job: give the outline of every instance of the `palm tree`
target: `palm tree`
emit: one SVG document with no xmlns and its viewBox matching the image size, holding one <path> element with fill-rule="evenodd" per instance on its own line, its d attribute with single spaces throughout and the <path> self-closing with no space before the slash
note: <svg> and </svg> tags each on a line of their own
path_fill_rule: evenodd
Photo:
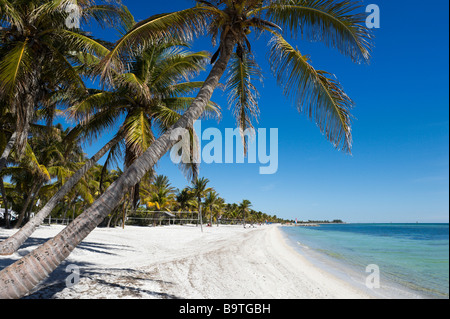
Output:
<svg viewBox="0 0 450 319">
<path fill-rule="evenodd" d="M 219 49 L 213 57 L 214 64 L 201 89 L 189 108 L 173 126 L 152 143 L 145 153 L 135 161 L 109 189 L 70 225 L 55 237 L 15 263 L 0 272 L 0 297 L 16 298 L 26 294 L 60 264 L 81 241 L 119 204 L 123 195 L 143 177 L 176 142 L 171 138 L 177 129 L 191 127 L 202 114 L 226 69 L 235 49 L 241 64 L 251 56 L 248 34 L 253 31 L 258 34 L 265 33 L 272 37 L 269 46 L 272 70 L 280 84 L 284 86 L 284 93 L 292 99 L 300 110 L 314 120 L 330 142 L 347 152 L 351 152 L 351 125 L 349 109 L 354 105 L 337 81 L 324 71 L 315 70 L 306 56 L 289 44 L 282 35 L 281 28 L 293 35 L 300 34 L 305 40 L 320 41 L 349 57 L 355 62 L 368 62 L 370 58 L 371 38 L 363 13 L 358 13 L 360 6 L 353 2 L 341 0 L 276 0 L 272 1 L 258 0 L 219 0 L 211 2 L 199 0 L 195 8 L 154 16 L 139 23 L 121 39 L 103 62 L 105 78 L 110 77 L 113 69 L 120 66 L 120 57 L 128 48 L 175 34 L 184 39 L 205 30 L 215 39 L 219 41 Z M 236 106 L 244 111 L 249 104 L 244 96 Z M 241 77 L 243 84 L 248 83 L 248 77 Z M 21 278 L 11 282 L 10 278 Z"/>
<path fill-rule="evenodd" d="M 218 193 L 213 190 L 211 190 L 206 195 L 204 204 L 206 208 L 208 208 L 210 216 L 210 226 L 214 225 L 213 224 L 213 220 L 212 219 L 214 211 L 217 211 L 218 206 L 219 202 L 219 197 Z"/>
<path fill-rule="evenodd" d="M 217 224 L 217 227 L 219 227 L 219 221 L 220 221 L 222 217 L 226 206 L 225 201 L 225 199 L 221 197 L 218 197 L 215 205 L 217 210 L 216 220 Z"/>
<path fill-rule="evenodd" d="M 28 206 L 33 203 L 38 193 L 43 190 L 48 193 L 55 189 L 65 182 L 80 166 L 80 162 L 84 160 L 84 154 L 79 144 L 70 142 L 66 139 L 70 134 L 70 130 L 63 130 L 60 124 L 52 128 L 42 127 L 34 124 L 31 128 L 33 133 L 32 137 L 28 139 L 25 154 L 20 161 L 16 157 L 15 160 L 20 163 L 4 169 L 0 175 L 12 175 L 12 179 L 16 181 L 16 185 L 18 186 L 24 183 L 29 186 L 22 192 L 28 195 L 19 216 L 19 220 L 16 224 L 15 228 L 19 228 L 23 220 L 29 220 L 24 216 L 29 211 Z M 3 247 L 10 246 L 11 238 L 0 244 L 0 254 L 3 254 Z M 50 180 L 56 178 L 56 183 L 46 185 Z M 22 232 L 18 231 L 13 238 L 18 238 L 17 234 Z M 78 191 L 83 194 L 80 188 Z"/>
<path fill-rule="evenodd" d="M 178 204 L 180 210 L 183 216 L 184 214 L 187 219 L 189 214 L 188 212 L 190 212 L 191 216 L 191 220 L 192 220 L 192 216 L 193 214 L 191 210 L 193 206 L 197 205 L 197 203 L 194 196 L 188 187 L 184 187 L 181 191 L 179 190 L 176 196 L 176 200 Z"/>
<path fill-rule="evenodd" d="M 76 66 L 71 62 L 80 51 L 85 55 L 92 56 L 105 54 L 109 51 L 93 39 L 76 30 L 70 30 L 65 23 L 67 15 L 64 10 L 72 2 L 65 0 L 54 0 L 43 3 L 39 1 L 28 1 L 26 6 L 19 0 L 12 1 L 0 0 L 1 24 L 0 33 L 3 39 L 8 39 L 0 44 L 0 76 L 2 80 L 0 88 L 0 98 L 8 103 L 2 103 L 2 112 L 8 108 L 10 113 L 15 118 L 16 124 L 0 159 L 0 172 L 5 165 L 11 151 L 16 144 L 19 156 L 23 153 L 23 145 L 26 141 L 35 105 L 45 99 L 43 113 L 50 125 L 53 119 L 56 103 L 49 103 L 51 99 L 63 92 L 66 96 L 82 94 L 86 89 Z M 34 231 L 51 212 L 56 205 L 78 182 L 92 165 L 99 160 L 116 141 L 113 139 L 86 163 L 86 166 L 77 171 L 36 216 L 33 223 L 29 223 L 12 237 L 0 244 L 0 254 L 12 254 Z M 84 0 L 76 2 L 83 8 L 83 20 L 93 18 L 102 25 L 121 25 L 128 19 L 129 13 L 126 8 L 113 5 L 93 5 L 92 1 Z M 70 144 L 81 130 L 77 127 L 66 142 Z M 31 84 L 36 86 L 36 92 L 29 94 Z M 36 60 L 40 63 L 33 64 L 33 69 L 31 73 L 31 59 Z"/>
<path fill-rule="evenodd" d="M 190 189 L 193 195 L 197 200 L 197 205 L 199 212 L 199 222 L 201 227 L 201 231 L 203 232 L 203 228 L 202 209 L 202 199 L 205 198 L 208 193 L 212 191 L 212 188 L 207 187 L 208 182 L 210 181 L 206 178 L 196 178 L 192 183 L 192 185 Z"/>
<path fill-rule="evenodd" d="M 168 189 L 160 189 L 156 192 L 153 192 L 149 198 L 147 200 L 147 208 L 160 212 L 163 211 L 168 211 L 168 212 L 172 211 L 172 210 L 176 203 L 175 199 L 175 195 Z"/>
<path fill-rule="evenodd" d="M 35 0 L 26 1 L 18 0 L 0 0 L 0 36 L 2 40 L 0 47 L 0 99 L 7 103 L 1 106 L 8 108 L 15 118 L 14 132 L 11 136 L 8 145 L 4 150 L 0 160 L 0 171 L 4 167 L 12 147 L 16 147 L 19 158 L 24 154 L 30 125 L 33 119 L 35 109 L 43 97 L 57 88 L 62 88 L 80 93 L 84 91 L 85 87 L 82 79 L 70 62 L 68 57 L 70 52 L 95 52 L 97 48 L 95 41 L 78 31 L 72 29 L 66 24 L 67 14 L 65 10 L 68 4 L 74 3 L 68 0 L 51 0 L 47 1 Z M 94 17 L 102 26 L 107 21 L 111 23 L 118 23 L 118 18 L 123 15 L 120 7 L 111 5 L 94 6 L 91 0 L 80 0 L 76 2 L 82 10 L 84 20 Z"/>
<path fill-rule="evenodd" d="M 152 127 L 156 126 L 160 131 L 164 131 L 180 118 L 179 112 L 188 106 L 193 98 L 180 96 L 198 88 L 202 82 L 192 82 L 186 81 L 203 69 L 204 62 L 208 55 L 204 52 L 192 52 L 182 49 L 187 45 L 179 42 L 175 45 L 166 41 L 141 50 L 130 65 L 129 72 L 116 75 L 113 83 L 115 87 L 113 91 L 90 90 L 90 94 L 75 105 L 69 109 L 73 117 L 80 121 L 82 125 L 77 126 L 67 137 L 66 143 L 73 142 L 68 138 L 78 138 L 91 139 L 99 136 L 101 132 L 125 116 L 125 120 L 121 124 L 121 128 L 115 137 L 103 147 L 82 167 L 78 170 L 35 217 L 31 223 L 0 244 L 0 255 L 10 255 L 17 250 L 51 212 L 56 205 L 80 180 L 93 165 L 109 151 L 109 154 L 105 165 L 105 169 L 117 154 L 121 142 L 124 138 L 126 142 L 125 159 L 125 167 L 129 165 L 146 150 L 154 139 Z M 82 60 L 82 55 L 77 61 L 84 74 L 89 74 L 88 70 L 93 69 L 93 64 L 99 61 L 99 57 L 89 54 L 90 63 Z M 132 209 L 136 209 L 139 198 L 139 182 L 132 187 Z M 206 115 L 212 117 L 218 117 L 220 113 L 217 105 L 212 102 L 208 104 Z M 196 165 L 179 166 L 188 174 L 197 169 Z M 97 50 L 103 54 L 110 51 L 100 43 L 96 43 Z M 106 173 L 104 169 L 102 176 Z"/>
<path fill-rule="evenodd" d="M 158 213 L 155 213 L 159 215 L 163 212 L 170 212 L 174 210 L 178 205 L 176 198 L 175 188 L 171 186 L 171 184 L 167 176 L 159 175 L 154 178 L 153 183 L 149 184 L 148 182 L 150 178 L 143 179 L 140 189 L 140 195 L 142 202 L 146 205 L 147 209 Z M 154 212 L 152 216 L 156 216 Z"/>
<path fill-rule="evenodd" d="M 145 183 L 142 186 L 140 190 L 140 195 L 143 199 L 143 203 L 146 204 L 147 208 L 152 209 L 158 211 L 171 211 L 176 204 L 175 188 L 171 186 L 171 184 L 168 177 L 164 175 L 157 175 L 151 184 Z M 150 177 L 145 180 L 150 180 Z"/>
<path fill-rule="evenodd" d="M 96 134 L 116 121 L 125 117 L 122 124 L 124 130 L 125 148 L 125 167 L 129 167 L 151 144 L 155 139 L 154 129 L 160 132 L 164 132 L 179 120 L 180 114 L 192 103 L 193 97 L 185 96 L 202 86 L 202 82 L 189 81 L 203 69 L 210 55 L 205 52 L 193 52 L 186 50 L 187 44 L 179 41 L 162 40 L 149 44 L 145 47 L 129 53 L 133 58 L 126 69 L 116 73 L 111 79 L 110 85 L 113 86 L 113 91 L 92 90 L 92 94 L 80 103 L 71 108 L 72 116 L 81 121 L 89 119 L 91 128 Z M 206 108 L 205 116 L 220 117 L 220 112 L 218 107 L 214 102 L 209 102 Z M 196 175 L 197 166 L 182 163 L 181 167 L 190 179 Z M 134 208 L 138 202 L 139 188 L 139 182 L 133 188 Z M 191 126 L 191 134 L 195 134 Z"/>
<path fill-rule="evenodd" d="M 245 229 L 246 227 L 246 215 L 250 213 L 250 207 L 252 206 L 250 201 L 245 199 L 239 204 L 239 209 L 242 214 L 243 218 L 243 225 Z"/>
</svg>

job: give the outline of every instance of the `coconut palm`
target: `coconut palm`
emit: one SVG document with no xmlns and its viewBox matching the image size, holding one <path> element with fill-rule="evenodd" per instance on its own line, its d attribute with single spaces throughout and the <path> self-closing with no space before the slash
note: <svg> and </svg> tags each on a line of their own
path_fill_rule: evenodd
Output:
<svg viewBox="0 0 450 319">
<path fill-rule="evenodd" d="M 209 191 L 211 192 L 208 192 L 205 198 L 204 206 L 209 210 L 210 218 L 210 226 L 214 225 L 213 224 L 213 215 L 215 211 L 217 211 L 218 206 L 219 202 L 219 194 L 213 190 Z"/>
<path fill-rule="evenodd" d="M 26 294 L 60 264 L 81 241 L 118 205 L 123 195 L 143 177 L 176 142 L 172 137 L 178 128 L 189 128 L 202 114 L 235 52 L 239 58 L 238 64 L 251 60 L 251 43 L 248 38 L 249 32 L 268 34 L 271 38 L 269 46 L 271 68 L 280 85 L 284 86 L 284 93 L 291 98 L 300 111 L 314 120 L 330 142 L 346 152 L 350 152 L 352 143 L 350 110 L 353 104 L 340 85 L 329 73 L 312 68 L 308 57 L 288 43 L 282 35 L 302 35 L 303 39 L 322 42 L 349 57 L 355 62 L 368 62 L 370 58 L 371 36 L 366 26 L 364 14 L 359 12 L 360 6 L 354 2 L 341 0 L 219 0 L 211 2 L 200 0 L 195 7 L 180 11 L 154 16 L 139 23 L 121 39 L 103 62 L 105 78 L 110 77 L 115 69 L 121 67 L 120 56 L 130 48 L 138 46 L 145 42 L 175 35 L 185 39 L 205 30 L 219 43 L 219 49 L 212 59 L 214 64 L 201 89 L 189 108 L 173 126 L 152 143 L 145 153 L 135 161 L 109 189 L 70 225 L 54 238 L 39 247 L 16 263 L 0 271 L 0 297 L 16 298 Z M 251 103 L 244 95 L 235 106 L 241 110 L 238 114 L 255 113 L 245 111 Z M 248 76 L 241 76 L 242 86 L 249 82 Z M 235 95 L 249 90 L 235 90 Z M 17 281 L 10 281 L 11 277 L 21 278 Z M 237 120 L 241 123 L 249 123 L 245 120 Z"/>
<path fill-rule="evenodd" d="M 203 232 L 203 228 L 202 209 L 202 200 L 206 197 L 208 193 L 212 191 L 212 188 L 206 186 L 209 182 L 209 179 L 205 178 L 196 178 L 192 183 L 192 187 L 191 185 L 190 189 L 193 195 L 197 200 L 197 205 L 199 212 L 199 222 L 201 227 L 201 231 Z"/>
<path fill-rule="evenodd" d="M 12 179 L 16 181 L 15 185 L 20 185 L 24 183 L 28 185 L 23 193 L 28 195 L 25 204 L 19 216 L 19 220 L 16 224 L 16 228 L 20 227 L 25 217 L 25 213 L 29 213 L 28 206 L 33 203 L 38 193 L 43 189 L 47 192 L 59 184 L 63 183 L 79 167 L 79 162 L 85 158 L 81 148 L 78 144 L 70 143 L 64 138 L 69 135 L 70 130 L 63 131 L 61 125 L 50 128 L 33 125 L 31 128 L 33 135 L 28 141 L 24 155 L 19 162 L 15 152 L 11 158 L 20 164 L 3 169 L 0 175 L 12 174 Z M 57 182 L 50 185 L 44 185 L 56 178 Z M 8 242 L 8 240 L 0 244 L 0 253 L 4 244 Z"/>
<path fill-rule="evenodd" d="M 144 183 L 141 188 L 141 196 L 143 199 L 143 203 L 146 204 L 147 208 L 158 211 L 169 211 L 173 209 L 176 204 L 176 199 L 175 188 L 171 186 L 171 184 L 167 176 L 161 175 L 156 176 L 151 184 Z M 147 181 L 151 178 L 147 178 L 146 181 Z"/>
<path fill-rule="evenodd" d="M 176 200 L 178 204 L 178 207 L 181 212 L 186 218 L 190 215 L 191 221 L 193 215 L 192 208 L 197 205 L 196 199 L 188 187 L 184 187 L 181 191 L 179 190 L 176 196 Z"/>
<path fill-rule="evenodd" d="M 18 231 L 4 241 L 0 243 L 0 255 L 9 255 L 14 253 L 31 235 L 42 223 L 44 219 L 48 217 L 52 211 L 71 190 L 78 185 L 90 168 L 99 160 L 115 145 L 123 138 L 123 134 L 119 134 L 101 148 L 97 153 L 75 170 L 69 170 L 67 166 L 54 167 L 53 169 L 58 171 L 54 173 L 58 178 L 59 183 L 52 186 L 55 187 L 60 187 L 32 219 L 28 222 Z M 71 140 L 71 136 L 69 133 L 66 140 L 65 138 L 62 143 L 66 145 L 73 143 Z"/>
<path fill-rule="evenodd" d="M 180 94 L 186 94 L 199 87 L 202 82 L 192 82 L 186 81 L 203 69 L 204 63 L 209 55 L 205 52 L 192 52 L 185 50 L 186 44 L 179 42 L 175 45 L 166 41 L 137 51 L 141 54 L 136 55 L 127 72 L 123 74 L 116 74 L 112 83 L 114 87 L 113 91 L 91 90 L 89 95 L 73 106 L 69 110 L 74 118 L 83 124 L 73 129 L 66 142 L 69 143 L 69 138 L 75 138 L 92 139 L 97 137 L 117 121 L 123 120 L 121 128 L 114 138 L 103 147 L 70 178 L 47 204 L 35 217 L 31 223 L 0 244 L 0 254 L 9 255 L 16 251 L 51 212 L 64 195 L 73 188 L 93 165 L 109 151 L 104 169 L 106 169 L 112 160 L 120 156 L 120 143 L 125 139 L 125 168 L 129 165 L 146 150 L 154 139 L 152 127 L 156 126 L 159 131 L 164 131 L 179 119 L 180 111 L 187 107 L 193 98 Z M 99 56 L 90 53 L 88 62 L 85 54 L 77 57 L 77 64 L 83 74 L 90 74 L 88 70 L 93 69 L 92 65 L 99 61 Z M 139 182 L 132 187 L 132 209 L 136 208 L 139 201 Z M 206 115 L 212 117 L 218 117 L 220 113 L 217 105 L 212 102 L 208 104 Z M 180 166 L 186 174 L 195 175 L 196 165 L 185 164 Z M 98 42 L 96 45 L 101 53 L 110 52 Z M 104 179 L 100 178 L 100 188 L 103 184 Z M 103 170 L 102 177 L 106 174 Z"/>
<path fill-rule="evenodd" d="M 0 76 L 2 80 L 0 88 L 0 98 L 6 103 L 2 103 L 2 113 L 8 111 L 16 125 L 10 129 L 9 141 L 4 148 L 0 160 L 0 171 L 4 167 L 13 147 L 17 146 L 19 157 L 22 154 L 32 120 L 35 115 L 35 106 L 40 104 L 43 108 L 40 116 L 45 116 L 49 126 L 52 122 L 58 95 L 75 96 L 83 94 L 86 89 L 78 71 L 80 67 L 74 63 L 74 56 L 101 56 L 109 52 L 106 48 L 79 30 L 71 30 L 66 24 L 67 14 L 64 9 L 73 2 L 67 0 L 35 1 L 27 1 L 26 4 L 18 0 L 0 0 L 0 33 L 3 40 L 0 46 Z M 93 164 L 97 162 L 117 141 L 113 139 L 86 163 L 86 166 L 77 171 L 36 216 L 33 223 L 29 223 L 12 237 L 0 245 L 0 254 L 12 254 L 33 232 L 51 212 L 56 205 L 79 181 Z M 76 2 L 82 9 L 81 20 L 86 21 L 93 18 L 102 25 L 115 25 L 120 26 L 128 21 L 129 13 L 126 8 L 108 4 L 95 6 L 91 0 L 84 0 Z M 80 132 L 77 127 L 66 142 L 71 143 Z M 74 98 L 65 98 L 66 103 Z M 31 60 L 39 62 L 31 65 Z"/>
<path fill-rule="evenodd" d="M 243 227 L 246 228 L 246 217 L 250 212 L 250 208 L 252 205 L 250 201 L 245 199 L 239 204 L 239 209 L 242 214 L 243 220 Z"/>
<path fill-rule="evenodd" d="M 34 200 L 40 191 L 43 185 L 50 180 L 51 177 L 48 171 L 48 168 L 50 164 L 47 160 L 44 164 L 45 159 L 42 158 L 43 152 L 35 153 L 30 145 L 31 139 L 27 143 L 25 150 L 25 154 L 19 161 L 18 156 L 14 151 L 11 156 L 14 158 L 15 162 L 19 162 L 19 165 L 9 167 L 0 172 L 2 178 L 9 175 L 11 179 L 16 186 L 18 192 L 23 195 L 23 199 L 21 202 L 21 207 L 17 223 L 16 223 L 15 228 L 19 228 L 24 220 L 29 218 L 25 216 L 29 213 L 29 208 L 33 206 Z"/>
<path fill-rule="evenodd" d="M 202 70 L 209 57 L 208 52 L 192 52 L 186 49 L 188 45 L 179 41 L 170 41 L 164 40 L 153 43 L 130 54 L 133 60 L 128 63 L 128 68 L 121 73 L 116 73 L 111 79 L 112 91 L 93 90 L 92 94 L 80 103 L 71 108 L 72 115 L 79 120 L 89 119 L 89 124 L 96 134 L 106 127 L 110 127 L 113 122 L 121 119 L 124 131 L 125 147 L 125 167 L 129 167 L 151 144 L 155 139 L 155 131 L 164 132 L 174 124 L 181 117 L 180 112 L 184 111 L 193 100 L 188 94 L 201 87 L 202 82 L 189 81 Z M 205 114 L 206 116 L 219 117 L 220 113 L 217 104 L 209 102 Z M 181 167 L 190 178 L 196 175 L 197 166 L 182 163 Z M 139 182 L 132 189 L 134 201 L 133 208 L 137 205 L 139 194 Z M 191 126 L 191 134 L 195 134 Z"/>
<path fill-rule="evenodd" d="M 154 210 L 157 211 L 172 211 L 173 207 L 176 205 L 175 196 L 169 189 L 160 189 L 156 192 L 153 192 L 146 203 L 148 209 Z"/>
<path fill-rule="evenodd" d="M 24 154 L 29 129 L 33 118 L 35 109 L 43 97 L 57 88 L 69 89 L 73 92 L 82 92 L 85 88 L 83 81 L 70 62 L 68 56 L 70 52 L 94 52 L 99 49 L 93 40 L 66 23 L 68 16 L 66 9 L 69 4 L 73 5 L 73 1 L 67 0 L 50 0 L 46 1 L 36 0 L 23 1 L 19 0 L 0 0 L 0 36 L 2 40 L 0 47 L 0 99 L 7 103 L 1 106 L 8 108 L 15 118 L 14 132 L 11 136 L 9 142 L 0 159 L 0 171 L 4 166 L 14 144 L 20 157 Z M 118 18 L 122 16 L 122 11 L 118 6 L 108 5 L 95 6 L 91 0 L 80 0 L 76 2 L 84 14 L 80 17 L 85 21 L 92 17 L 104 26 L 106 21 L 112 23 L 118 23 Z"/>
<path fill-rule="evenodd" d="M 175 188 L 171 186 L 168 177 L 163 175 L 159 175 L 154 178 L 152 183 L 148 183 L 150 178 L 143 179 L 141 184 L 140 191 L 140 196 L 142 204 L 146 205 L 147 209 L 158 213 L 155 214 L 159 214 L 162 212 L 170 212 L 176 209 L 178 205 L 176 198 Z"/>
</svg>

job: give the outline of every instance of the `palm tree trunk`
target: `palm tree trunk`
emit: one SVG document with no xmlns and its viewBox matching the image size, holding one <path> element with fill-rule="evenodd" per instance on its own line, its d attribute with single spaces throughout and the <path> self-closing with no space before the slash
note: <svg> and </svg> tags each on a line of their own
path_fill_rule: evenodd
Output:
<svg viewBox="0 0 450 319">
<path fill-rule="evenodd" d="M 0 243 L 0 255 L 10 255 L 17 251 L 20 247 L 42 223 L 48 216 L 54 208 L 63 198 L 97 162 L 115 145 L 123 138 L 123 134 L 119 134 L 108 143 L 98 152 L 80 169 L 73 175 L 66 182 L 61 188 L 33 218 L 16 233 L 4 241 Z"/>
<path fill-rule="evenodd" d="M 4 185 L 3 177 L 1 175 L 0 177 L 0 189 L 3 200 L 3 202 L 5 206 L 4 214 L 5 224 L 6 229 L 9 229 L 10 227 L 9 216 L 8 205 L 8 201 L 6 195 L 6 191 Z"/>
<path fill-rule="evenodd" d="M 11 152 L 11 151 L 15 144 L 17 139 L 17 132 L 14 132 L 10 138 L 10 139 L 4 150 L 0 159 L 0 173 L 6 165 L 7 161 L 8 158 Z"/>
<path fill-rule="evenodd" d="M 65 206 L 65 208 L 64 213 L 62 217 L 62 219 L 63 225 L 66 219 L 68 211 L 69 211 L 70 207 L 74 206 L 79 195 L 78 191 L 69 203 L 68 201 L 66 208 Z"/>
<path fill-rule="evenodd" d="M 32 186 L 30 191 L 25 198 L 25 202 L 24 203 L 17 222 L 15 226 L 14 227 L 15 229 L 19 229 L 24 219 L 28 207 L 30 203 L 34 193 L 40 182 L 35 182 Z"/>
<path fill-rule="evenodd" d="M 36 202 L 35 203 L 36 198 L 38 195 L 40 191 L 44 185 L 44 182 L 41 182 L 39 185 L 38 189 L 35 191 L 30 203 L 27 214 L 26 215 L 26 222 L 28 222 L 30 218 L 31 214 L 33 210 L 33 208 Z"/>
<path fill-rule="evenodd" d="M 140 157 L 124 172 L 120 178 L 111 185 L 105 193 L 101 196 L 85 211 L 68 226 L 52 239 L 43 244 L 21 259 L 0 271 L 0 299 L 13 298 L 19 298 L 26 295 L 60 265 L 64 261 L 83 239 L 89 235 L 120 202 L 122 198 L 129 189 L 140 181 L 148 171 L 154 167 L 158 162 L 177 141 L 172 138 L 176 129 L 191 127 L 202 114 L 227 67 L 236 43 L 231 31 L 221 44 L 222 50 L 220 57 L 216 62 L 194 101 L 176 124 L 167 131 L 147 149 L 145 153 Z"/>
<path fill-rule="evenodd" d="M 213 224 L 212 213 L 213 215 L 212 208 L 213 207 L 210 207 L 210 224 L 211 228 Z"/>
<path fill-rule="evenodd" d="M 199 219 L 201 230 L 201 232 L 203 232 L 203 228 L 202 215 L 202 210 L 201 201 L 199 201 Z"/>
</svg>

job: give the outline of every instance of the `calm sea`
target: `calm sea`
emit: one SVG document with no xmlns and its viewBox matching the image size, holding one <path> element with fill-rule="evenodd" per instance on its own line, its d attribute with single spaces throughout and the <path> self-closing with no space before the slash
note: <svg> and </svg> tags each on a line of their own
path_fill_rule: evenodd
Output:
<svg viewBox="0 0 450 319">
<path fill-rule="evenodd" d="M 347 280 L 366 286 L 365 281 L 369 273 L 365 272 L 368 265 L 376 265 L 380 268 L 381 289 L 370 289 L 376 294 L 394 298 L 449 298 L 449 224 L 331 224 L 318 227 L 281 227 L 290 244 L 314 262 L 315 261 Z"/>
</svg>

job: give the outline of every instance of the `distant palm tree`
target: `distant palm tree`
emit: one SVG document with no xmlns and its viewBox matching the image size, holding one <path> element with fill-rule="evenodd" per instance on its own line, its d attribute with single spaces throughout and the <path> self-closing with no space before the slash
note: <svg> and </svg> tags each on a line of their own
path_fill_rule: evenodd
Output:
<svg viewBox="0 0 450 319">
<path fill-rule="evenodd" d="M 221 197 L 218 197 L 217 202 L 216 200 L 217 213 L 216 217 L 217 227 L 219 227 L 219 221 L 220 221 L 222 217 L 226 206 L 225 201 L 225 199 Z"/>
<path fill-rule="evenodd" d="M 149 209 L 157 211 L 171 211 L 175 208 L 176 204 L 175 188 L 171 186 L 168 177 L 163 175 L 158 175 L 154 180 L 152 184 L 148 185 L 144 184 L 141 190 L 141 194 L 144 203 Z"/>
<path fill-rule="evenodd" d="M 83 166 L 84 154 L 80 146 L 75 143 L 68 143 L 66 137 L 70 134 L 70 130 L 63 130 L 61 124 L 51 129 L 43 127 L 38 129 L 37 125 L 33 125 L 33 134 L 32 138 L 28 139 L 24 155 L 20 161 L 16 158 L 14 151 L 12 158 L 20 163 L 4 169 L 0 175 L 10 175 L 13 180 L 17 181 L 16 185 L 21 185 L 20 178 L 30 185 L 23 192 L 29 195 L 17 222 L 15 228 L 20 228 L 26 212 L 31 210 L 27 207 L 34 202 L 34 199 L 40 191 L 48 193 L 64 184 L 67 179 L 81 166 Z M 6 254 L 8 249 L 4 250 L 4 248 L 11 248 L 12 239 L 8 239 L 0 244 L 0 254 Z M 78 183 L 77 190 L 81 196 L 89 193 Z M 18 239 L 20 231 L 14 234 L 14 239 Z M 55 183 L 49 183 L 51 179 L 56 179 Z M 94 200 L 90 197 L 91 202 Z"/>
<path fill-rule="evenodd" d="M 246 215 L 249 214 L 250 210 L 250 208 L 252 205 L 250 201 L 245 199 L 239 204 L 239 209 L 242 214 L 243 220 L 243 227 L 246 228 Z"/>
<path fill-rule="evenodd" d="M 211 191 L 207 193 L 204 204 L 206 208 L 208 208 L 210 216 L 210 226 L 214 225 L 213 224 L 213 217 L 214 211 L 216 211 L 218 207 L 219 203 L 219 197 L 218 193 L 213 190 L 211 190 Z"/>
<path fill-rule="evenodd" d="M 189 191 L 191 190 L 187 187 L 178 192 L 176 196 L 176 199 L 179 205 L 179 209 L 182 211 L 186 211 L 191 209 L 190 208 L 195 204 L 193 203 L 194 195 Z"/>
<path fill-rule="evenodd" d="M 202 114 L 235 52 L 239 59 L 234 62 L 243 65 L 235 70 L 245 70 L 244 63 L 251 60 L 251 43 L 247 37 L 251 32 L 268 34 L 271 38 L 268 42 L 271 69 L 287 96 L 291 98 L 300 111 L 311 118 L 332 144 L 350 153 L 352 143 L 350 110 L 353 104 L 340 85 L 329 73 L 312 68 L 308 57 L 289 44 L 281 33 L 283 28 L 288 35 L 300 35 L 305 39 L 316 42 L 320 41 L 349 57 L 355 62 L 369 62 L 372 36 L 365 24 L 365 14 L 359 11 L 361 6 L 352 1 L 340 0 L 239 0 L 219 0 L 211 2 L 199 0 L 195 7 L 176 12 L 156 15 L 139 23 L 120 40 L 102 63 L 104 67 L 103 78 L 111 78 L 116 70 L 122 66 L 120 59 L 131 48 L 166 37 L 189 38 L 206 30 L 219 44 L 219 49 L 212 59 L 214 64 L 201 89 L 189 108 L 173 126 L 152 143 L 145 153 L 135 161 L 109 189 L 69 226 L 54 238 L 17 262 L 0 272 L 0 297 L 18 298 L 26 294 L 60 264 L 70 253 L 120 202 L 124 194 L 142 179 L 177 141 L 171 138 L 178 128 L 189 128 Z M 228 81 L 232 96 L 241 95 L 234 105 L 239 123 L 244 123 L 249 127 L 255 111 L 251 98 L 255 93 L 249 85 L 251 77 L 250 72 L 241 72 L 241 86 L 233 86 L 233 80 Z M 36 268 L 37 258 L 50 267 L 46 269 Z M 11 277 L 21 278 L 13 283 Z"/>
<path fill-rule="evenodd" d="M 203 231 L 203 226 L 202 228 L 203 223 L 202 214 L 202 199 L 206 197 L 208 193 L 212 191 L 212 188 L 207 187 L 208 182 L 210 181 L 206 178 L 196 178 L 192 183 L 192 185 L 190 189 L 193 195 L 197 200 L 198 206 L 199 221 L 201 228 L 202 233 Z"/>
<path fill-rule="evenodd" d="M 165 189 L 166 190 L 162 189 L 157 192 L 152 193 L 151 197 L 149 197 L 147 203 L 146 201 L 147 208 L 151 209 L 152 210 L 160 212 L 163 211 L 171 211 L 175 205 L 175 201 L 174 194 L 171 194 L 169 190 Z"/>
<path fill-rule="evenodd" d="M 178 192 L 176 196 L 176 200 L 178 204 L 179 209 L 183 217 L 183 214 L 185 218 L 188 218 L 190 214 L 190 219 L 192 222 L 193 216 L 192 208 L 197 204 L 196 200 L 194 196 L 188 187 L 187 187 Z"/>
<path fill-rule="evenodd" d="M 175 191 L 175 188 L 171 186 L 170 180 L 169 180 L 168 176 L 162 175 L 157 175 L 153 182 L 151 186 L 151 190 L 154 192 L 158 192 L 161 190 L 167 190 L 172 193 L 176 192 Z"/>
</svg>

